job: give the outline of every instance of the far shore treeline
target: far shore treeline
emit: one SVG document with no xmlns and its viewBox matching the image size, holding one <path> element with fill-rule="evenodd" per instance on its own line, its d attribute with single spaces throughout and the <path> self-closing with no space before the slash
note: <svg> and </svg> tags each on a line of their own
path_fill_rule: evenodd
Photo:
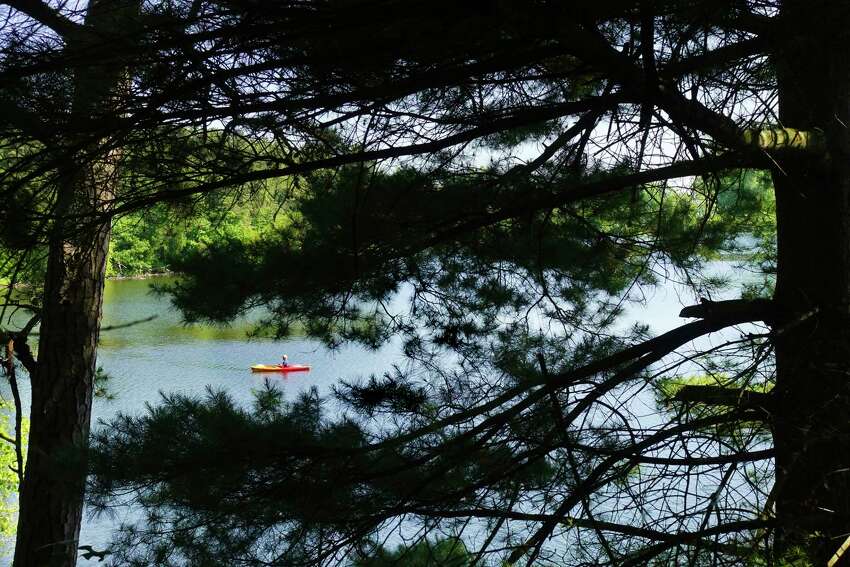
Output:
<svg viewBox="0 0 850 567">
<path fill-rule="evenodd" d="M 132 277 L 168 273 L 174 270 L 174 265 L 190 255 L 212 244 L 229 240 L 254 241 L 270 231 L 284 227 L 290 218 L 282 208 L 281 198 L 267 192 L 249 196 L 217 201 L 207 198 L 197 202 L 177 205 L 162 204 L 118 218 L 113 225 L 113 235 L 110 245 L 107 267 L 107 277 Z"/>
</svg>

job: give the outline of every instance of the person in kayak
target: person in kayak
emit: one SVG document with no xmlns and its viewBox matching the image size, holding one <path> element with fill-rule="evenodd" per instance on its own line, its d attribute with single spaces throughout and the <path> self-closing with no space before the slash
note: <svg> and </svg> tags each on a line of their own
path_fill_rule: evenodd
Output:
<svg viewBox="0 0 850 567">
<path fill-rule="evenodd" d="M 289 366 L 288 359 L 288 357 L 285 353 L 282 357 L 282 362 L 280 365 L 281 367 L 285 367 Z"/>
</svg>

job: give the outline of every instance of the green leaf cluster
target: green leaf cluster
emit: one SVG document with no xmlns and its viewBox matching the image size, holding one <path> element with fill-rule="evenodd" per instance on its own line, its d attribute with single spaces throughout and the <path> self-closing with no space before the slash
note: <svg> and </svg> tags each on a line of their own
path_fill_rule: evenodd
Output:
<svg viewBox="0 0 850 567">
<path fill-rule="evenodd" d="M 16 532 L 18 509 L 17 501 L 19 478 L 13 467 L 17 467 L 17 459 L 14 446 L 4 439 L 0 441 L 0 545 L 12 545 L 14 536 Z M 0 435 L 8 439 L 14 439 L 14 406 L 9 401 L 1 401 L 0 406 Z M 22 430 L 21 435 L 24 442 L 24 458 L 26 458 L 26 441 L 29 431 L 30 421 L 27 417 L 22 422 Z"/>
<path fill-rule="evenodd" d="M 399 545 L 393 552 L 379 545 L 366 556 L 353 561 L 352 567 L 394 567 L 403 565 L 409 567 L 472 567 L 474 556 L 469 552 L 461 539 L 456 537 L 438 538 L 433 541 L 426 539 L 412 545 Z"/>
</svg>

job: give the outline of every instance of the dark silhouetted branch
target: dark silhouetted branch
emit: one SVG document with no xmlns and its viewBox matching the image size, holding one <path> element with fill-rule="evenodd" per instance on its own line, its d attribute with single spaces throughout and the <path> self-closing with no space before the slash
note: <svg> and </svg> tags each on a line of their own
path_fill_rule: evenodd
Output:
<svg viewBox="0 0 850 567">
<path fill-rule="evenodd" d="M 84 27 L 74 22 L 46 3 L 38 0 L 5 0 L 1 3 L 9 6 L 30 18 L 48 27 L 63 37 L 68 38 L 78 34 Z"/>
<path fill-rule="evenodd" d="M 703 300 L 700 304 L 684 307 L 680 312 L 679 317 L 696 318 L 708 320 L 723 320 L 731 318 L 745 318 L 751 321 L 763 321 L 769 323 L 776 319 L 776 312 L 774 303 L 770 300 L 764 299 L 746 300 L 738 299 L 736 300 L 713 301 Z"/>
</svg>

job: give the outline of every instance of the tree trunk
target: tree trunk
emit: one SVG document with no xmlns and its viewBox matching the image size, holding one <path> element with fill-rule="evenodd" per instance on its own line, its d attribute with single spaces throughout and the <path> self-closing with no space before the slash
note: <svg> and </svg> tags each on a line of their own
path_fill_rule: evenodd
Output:
<svg viewBox="0 0 850 567">
<path fill-rule="evenodd" d="M 83 505 L 85 470 L 79 449 L 86 445 L 88 439 L 106 260 L 110 234 L 110 221 L 103 214 L 115 191 L 117 151 L 104 151 L 91 143 L 67 152 L 66 162 L 58 176 L 54 226 L 51 233 L 36 370 L 32 377 L 32 400 L 28 455 L 20 498 L 20 507 L 14 565 L 18 567 L 71 566 L 76 564 L 78 541 Z M 75 69 L 72 123 L 84 128 L 87 120 L 114 107 L 115 95 L 126 74 L 120 67 L 91 64 Z M 78 47 L 90 49 L 87 59 L 97 62 L 95 50 L 109 48 L 109 39 L 125 33 L 136 10 L 137 1 L 94 0 L 89 2 L 85 25 L 88 35 L 80 37 Z M 100 214 L 98 222 L 80 223 L 80 215 Z"/>
<path fill-rule="evenodd" d="M 56 237 L 51 241 L 36 373 L 32 378 L 31 424 L 25 477 L 20 497 L 20 508 L 15 559 L 15 566 L 58 565 L 75 565 L 82 510 L 84 470 L 73 462 L 73 449 L 83 447 L 88 439 L 94 373 L 109 230 L 108 224 L 78 235 L 72 242 Z M 77 181 L 78 188 L 95 189 L 87 176 Z"/>
<path fill-rule="evenodd" d="M 850 17 L 843 3 L 820 0 L 786 0 L 781 11 L 783 48 L 776 56 L 782 126 L 807 130 L 821 129 L 825 135 L 828 158 L 782 159 L 773 174 L 777 202 L 778 270 L 775 299 L 785 320 L 777 327 L 776 349 L 777 376 L 774 438 L 776 447 L 778 543 L 779 553 L 803 551 L 815 565 L 825 565 L 850 531 L 850 305 L 850 77 L 850 61 L 846 49 Z"/>
</svg>

